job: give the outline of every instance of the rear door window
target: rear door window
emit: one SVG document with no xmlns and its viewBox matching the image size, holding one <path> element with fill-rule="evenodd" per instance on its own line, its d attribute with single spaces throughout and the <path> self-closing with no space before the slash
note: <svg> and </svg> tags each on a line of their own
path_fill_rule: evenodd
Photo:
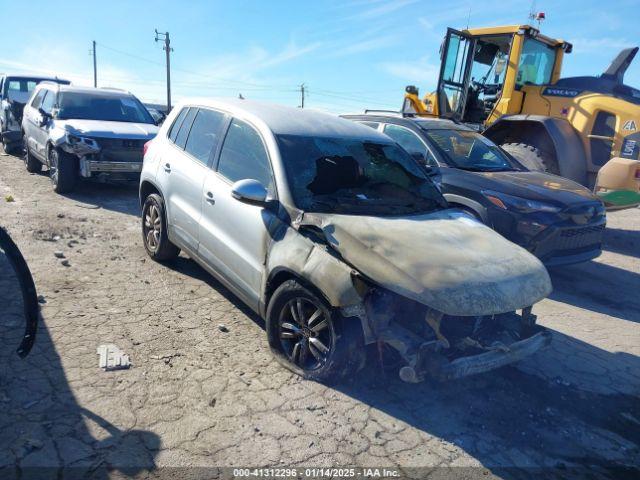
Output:
<svg viewBox="0 0 640 480">
<path fill-rule="evenodd" d="M 186 114 L 184 119 L 181 125 L 175 140 L 176 145 L 184 149 L 184 148 L 192 123 L 197 112 L 197 108 L 190 108 Z"/>
<path fill-rule="evenodd" d="M 254 179 L 262 183 L 265 188 L 270 189 L 272 185 L 272 178 L 268 154 L 258 132 L 250 125 L 234 118 L 229 127 L 220 155 L 218 166 L 218 172 L 232 182 L 244 179 Z"/>
<path fill-rule="evenodd" d="M 185 146 L 185 150 L 199 161 L 205 164 L 208 164 L 212 154 L 218 146 L 222 128 L 225 122 L 225 114 L 216 111 L 205 109 L 199 109 L 192 124 L 188 138 Z"/>
<path fill-rule="evenodd" d="M 183 121 L 189 109 L 185 107 L 181 110 L 171 126 L 169 133 L 169 137 L 171 141 L 175 143 L 177 135 L 179 131 Z"/>
</svg>

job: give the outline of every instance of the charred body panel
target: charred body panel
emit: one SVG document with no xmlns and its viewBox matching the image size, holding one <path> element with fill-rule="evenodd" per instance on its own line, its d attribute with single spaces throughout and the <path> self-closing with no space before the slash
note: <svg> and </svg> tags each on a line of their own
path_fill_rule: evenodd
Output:
<svg viewBox="0 0 640 480">
<path fill-rule="evenodd" d="M 454 210 L 421 216 L 384 219 L 368 217 L 315 214 L 303 214 L 291 225 L 281 225 L 284 231 L 272 240 L 266 261 L 267 270 L 273 279 L 282 271 L 290 272 L 321 291 L 329 303 L 343 315 L 361 323 L 365 344 L 380 343 L 388 345 L 400 355 L 405 365 L 400 371 L 401 379 L 418 383 L 427 377 L 448 380 L 489 371 L 520 360 L 550 343 L 550 336 L 543 327 L 538 327 L 530 306 L 550 294 L 551 286 L 548 274 L 538 260 L 506 240 L 497 242 L 489 229 L 476 222 L 477 236 L 470 238 L 466 228 L 471 220 Z M 492 253 L 499 262 L 492 264 L 478 252 L 485 250 L 490 239 Z M 466 239 L 460 242 L 456 222 L 465 227 Z M 398 237 L 407 239 L 407 245 L 397 244 Z M 418 222 L 430 228 L 415 228 Z M 424 251 L 415 245 L 425 245 Z"/>
<path fill-rule="evenodd" d="M 543 265 L 525 250 L 494 234 L 491 229 L 459 212 L 450 210 L 441 212 L 405 217 L 361 217 L 341 215 L 310 216 L 312 220 L 319 223 L 328 241 L 336 251 L 365 275 L 391 290 L 448 314 L 458 315 L 496 314 L 529 306 L 546 297 L 551 291 L 550 279 Z"/>
</svg>

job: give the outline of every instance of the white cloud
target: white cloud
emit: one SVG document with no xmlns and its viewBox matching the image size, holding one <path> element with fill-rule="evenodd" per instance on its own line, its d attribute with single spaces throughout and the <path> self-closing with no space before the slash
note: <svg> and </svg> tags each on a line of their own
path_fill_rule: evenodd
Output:
<svg viewBox="0 0 640 480">
<path fill-rule="evenodd" d="M 416 3 L 418 0 L 393 0 L 395 1 L 380 2 L 376 2 L 374 6 L 358 13 L 351 18 L 355 19 L 368 20 L 381 17 L 386 16 L 403 8 Z"/>
<path fill-rule="evenodd" d="M 413 61 L 406 61 L 384 62 L 377 66 L 383 71 L 406 82 L 408 84 L 415 84 L 423 88 L 435 88 L 440 68 L 439 64 L 431 63 L 429 56 L 425 56 Z"/>
<path fill-rule="evenodd" d="M 583 54 L 587 53 L 591 54 L 596 53 L 600 53 L 608 55 L 613 59 L 622 49 L 635 46 L 634 42 L 623 38 L 602 37 L 600 38 L 576 38 L 571 41 L 574 47 L 573 52 L 577 54 Z"/>
</svg>

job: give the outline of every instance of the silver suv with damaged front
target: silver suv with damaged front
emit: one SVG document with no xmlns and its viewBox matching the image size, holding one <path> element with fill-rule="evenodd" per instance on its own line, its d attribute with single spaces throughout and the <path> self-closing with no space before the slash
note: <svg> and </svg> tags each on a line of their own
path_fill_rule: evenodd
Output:
<svg viewBox="0 0 640 480">
<path fill-rule="evenodd" d="M 422 167 L 390 138 L 362 125 L 322 113 L 242 100 L 205 100 L 177 105 L 146 152 L 140 187 L 142 237 L 148 254 L 157 261 L 170 261 L 182 251 L 202 265 L 264 319 L 270 347 L 277 358 L 292 371 L 309 378 L 323 381 L 346 376 L 364 366 L 366 345 L 376 346 L 401 360 L 401 379 L 415 383 L 428 376 L 446 379 L 487 371 L 523 358 L 549 343 L 550 334 L 536 323 L 531 306 L 551 293 L 550 279 L 544 266 L 532 255 L 459 210 L 451 209 Z"/>
<path fill-rule="evenodd" d="M 72 191 L 79 178 L 102 177 L 137 179 L 142 167 L 144 145 L 156 135 L 158 128 L 150 114 L 140 101 L 133 94 L 119 90 L 59 85 L 45 81 L 37 86 L 24 109 L 22 128 L 26 167 L 29 172 L 39 172 L 43 164 L 49 168 L 49 172 L 55 191 L 61 193 Z"/>
</svg>

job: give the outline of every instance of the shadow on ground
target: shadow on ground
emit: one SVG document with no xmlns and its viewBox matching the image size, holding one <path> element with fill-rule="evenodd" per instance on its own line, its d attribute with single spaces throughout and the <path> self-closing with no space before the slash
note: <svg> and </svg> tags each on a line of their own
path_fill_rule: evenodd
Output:
<svg viewBox="0 0 640 480">
<path fill-rule="evenodd" d="M 640 358 L 623 352 L 612 353 L 553 330 L 553 341 L 560 353 L 559 361 L 552 357 L 552 350 L 544 350 L 527 360 L 542 370 L 542 374 L 561 371 L 566 375 L 550 379 L 512 367 L 465 379 L 445 383 L 429 382 L 410 385 L 399 380 L 396 370 L 386 370 L 374 352 L 370 352 L 368 366 L 350 382 L 333 385 L 335 389 L 398 420 L 435 437 L 455 445 L 477 460 L 494 474 L 507 479 L 533 478 L 587 478 L 636 479 L 640 469 L 640 385 L 632 385 L 633 394 L 617 394 L 607 395 L 579 387 L 581 371 L 575 372 L 575 382 L 571 381 L 571 368 L 581 364 L 606 365 L 610 373 L 598 376 L 596 366 L 581 370 L 593 386 L 612 392 L 611 381 L 638 382 L 630 373 L 640 371 Z M 169 266 L 177 271 L 208 283 L 264 329 L 264 322 L 231 293 L 193 261 L 181 257 Z M 452 474 L 482 478 L 482 472 L 453 468 Z M 417 472 L 406 471 L 408 475 L 427 475 L 424 469 Z M 545 371 L 545 363 L 555 365 L 555 370 Z M 436 468 L 433 477 L 441 478 Z"/>
<path fill-rule="evenodd" d="M 590 475 L 594 478 L 636 478 L 640 470 L 640 397 L 633 395 L 603 395 L 580 389 L 570 382 L 558 379 L 550 380 L 510 367 L 475 377 L 444 383 L 427 382 L 415 385 L 403 383 L 393 371 L 381 377 L 379 365 L 371 362 L 355 383 L 336 386 L 340 391 L 411 426 L 455 445 L 477 460 L 494 474 L 507 479 L 527 478 L 538 475 L 542 478 L 576 478 Z M 607 352 L 554 331 L 554 341 L 564 341 L 567 357 L 586 351 L 614 369 L 640 369 L 640 359 L 632 355 Z M 543 350 L 538 356 L 546 355 Z"/>
<path fill-rule="evenodd" d="M 129 215 L 140 216 L 140 209 L 138 197 L 138 183 L 134 181 L 128 182 L 114 182 L 104 183 L 93 180 L 82 179 L 78 184 L 75 191 L 65 194 L 66 197 L 76 202 L 76 206 L 89 209 L 97 208 L 101 208 Z"/>
<path fill-rule="evenodd" d="M 634 272 L 595 261 L 585 263 L 549 269 L 554 289 L 549 298 L 595 312 L 635 322 L 640 322 L 640 272 Z"/>
<path fill-rule="evenodd" d="M 640 258 L 640 231 L 630 230 L 626 230 L 609 227 L 605 229 L 604 238 L 604 243 L 603 248 L 605 250 L 620 254 L 633 257 Z M 638 213 L 640 216 L 640 208 Z"/>
<path fill-rule="evenodd" d="M 29 356 L 22 361 L 15 352 L 24 331 L 23 304 L 19 281 L 2 250 L 0 252 L 0 479 L 94 478 L 107 480 L 114 471 L 128 477 L 155 469 L 154 452 L 160 448 L 160 438 L 152 432 L 137 430 L 123 431 L 77 403 L 69 385 L 63 366 L 50 336 L 46 318 L 41 319 L 34 348 Z"/>
</svg>

